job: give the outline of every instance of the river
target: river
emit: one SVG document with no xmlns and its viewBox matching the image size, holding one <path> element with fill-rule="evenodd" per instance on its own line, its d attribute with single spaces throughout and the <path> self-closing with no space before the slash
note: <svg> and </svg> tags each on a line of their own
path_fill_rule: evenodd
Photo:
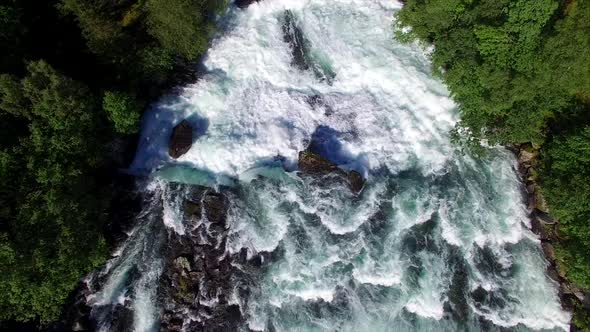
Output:
<svg viewBox="0 0 590 332">
<path fill-rule="evenodd" d="M 220 258 L 243 256 L 244 260 L 233 259 L 223 280 L 227 294 L 220 300 L 220 292 L 205 297 L 207 283 L 200 282 L 198 298 L 191 299 L 199 309 L 187 309 L 178 325 L 189 332 L 194 321 L 204 330 L 224 330 L 208 323 L 221 300 L 240 308 L 239 322 L 232 329 L 258 331 L 485 331 L 569 330 L 570 314 L 562 310 L 555 285 L 545 274 L 546 263 L 539 242 L 531 230 L 513 155 L 502 148 L 491 148 L 483 158 L 467 155 L 450 142 L 449 133 L 459 118 L 455 105 L 444 85 L 432 74 L 426 50 L 417 45 L 403 45 L 394 40 L 393 19 L 402 4 L 389 0 L 264 0 L 245 9 L 231 8 L 219 22 L 222 30 L 203 60 L 200 80 L 157 102 L 144 116 L 140 144 L 130 172 L 151 175 L 139 185 L 148 197 L 137 226 L 107 266 L 89 277 L 96 285 L 89 299 L 99 330 L 117 330 L 110 313 L 114 305 L 125 304 L 132 314 L 133 331 L 167 330 L 161 323 L 163 309 L 160 281 L 167 265 L 164 253 L 171 237 L 193 237 L 195 228 L 206 227 L 204 240 Z M 226 222 L 223 238 L 212 236 L 210 219 L 186 221 L 184 202 L 197 184 L 224 195 Z M 319 177 L 298 173 L 298 153 L 309 147 L 347 171 L 357 170 L 367 181 L 358 195 L 329 176 Z M 168 156 L 168 142 L 173 127 L 185 118 L 195 129 L 195 140 L 190 151 L 175 161 Z"/>
</svg>

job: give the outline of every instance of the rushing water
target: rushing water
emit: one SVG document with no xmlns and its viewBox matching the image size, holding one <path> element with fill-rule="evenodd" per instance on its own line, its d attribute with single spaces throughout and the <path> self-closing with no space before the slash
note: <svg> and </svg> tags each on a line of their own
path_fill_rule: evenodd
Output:
<svg viewBox="0 0 590 332">
<path fill-rule="evenodd" d="M 93 314 L 104 330 L 116 329 L 111 317 L 103 313 L 106 304 L 131 302 L 135 331 L 156 330 L 160 324 L 156 285 L 163 268 L 161 249 L 166 246 L 165 231 L 185 234 L 190 228 L 182 218 L 182 200 L 186 192 L 170 186 L 169 181 L 214 187 L 234 187 L 229 198 L 226 255 L 247 251 L 249 258 L 261 252 L 273 252 L 272 259 L 232 277 L 232 302 L 240 305 L 242 330 L 267 331 L 364 331 L 545 330 L 568 330 L 569 315 L 561 309 L 555 284 L 544 274 L 546 263 L 541 253 L 539 240 L 531 233 L 513 157 L 503 149 L 493 149 L 483 160 L 464 155 L 449 142 L 449 132 L 457 119 L 453 101 L 440 81 L 432 77 L 427 57 L 419 46 L 401 45 L 393 39 L 393 15 L 402 5 L 393 0 L 264 0 L 244 10 L 232 8 L 222 22 L 224 33 L 217 38 L 204 61 L 203 78 L 182 90 L 179 96 L 165 98 L 144 116 L 141 144 L 131 170 L 136 172 L 155 171 L 145 191 L 152 193 L 139 225 L 114 259 L 98 275 L 105 280 L 91 299 Z M 358 170 L 368 181 L 358 196 L 339 182 L 297 173 L 297 154 L 309 146 L 346 170 Z M 166 155 L 171 128 L 185 118 L 194 125 L 198 134 L 191 150 L 175 162 Z M 247 286 L 248 297 L 236 290 Z"/>
</svg>

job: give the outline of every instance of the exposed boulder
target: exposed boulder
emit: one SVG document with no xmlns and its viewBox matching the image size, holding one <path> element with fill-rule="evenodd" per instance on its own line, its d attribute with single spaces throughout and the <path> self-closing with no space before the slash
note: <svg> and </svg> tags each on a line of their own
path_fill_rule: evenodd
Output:
<svg viewBox="0 0 590 332">
<path fill-rule="evenodd" d="M 542 243 L 542 248 L 546 258 L 547 258 L 548 262 L 549 260 L 552 264 L 554 262 L 556 258 L 555 253 L 553 246 L 549 243 Z"/>
<path fill-rule="evenodd" d="M 350 187 L 353 192 L 357 193 L 361 191 L 364 185 L 364 180 L 360 173 L 357 172 L 353 170 L 348 173 L 348 178 Z"/>
<path fill-rule="evenodd" d="M 539 222 L 537 218 L 532 218 L 531 221 L 531 230 L 534 234 L 538 235 L 540 240 L 542 241 L 546 241 L 551 240 L 551 235 L 549 231 L 545 226 L 543 223 Z"/>
<path fill-rule="evenodd" d="M 291 49 L 292 61 L 293 66 L 301 70 L 310 70 L 310 65 L 308 57 L 309 51 L 309 43 L 305 38 L 301 29 L 297 24 L 296 19 L 292 11 L 286 10 L 283 16 L 283 22 L 282 26 L 283 34 L 283 40 L 288 43 Z"/>
<path fill-rule="evenodd" d="M 191 125 L 185 120 L 184 120 L 174 128 L 172 134 L 170 141 L 169 148 L 169 153 L 172 158 L 176 159 L 183 155 L 189 151 L 192 145 L 193 135 L 193 129 Z"/>
<path fill-rule="evenodd" d="M 557 282 L 561 281 L 560 280 L 559 274 L 553 266 L 548 266 L 546 272 L 548 277 L 554 281 Z"/>
<path fill-rule="evenodd" d="M 324 175 L 333 174 L 342 177 L 348 184 L 352 192 L 357 193 L 361 191 L 364 185 L 365 180 L 363 178 L 361 174 L 354 170 L 347 173 L 329 160 L 309 150 L 299 152 L 299 156 L 298 165 L 301 172 L 312 175 Z"/>
<path fill-rule="evenodd" d="M 534 183 L 531 183 L 527 185 L 526 188 L 527 193 L 532 195 L 533 194 L 534 194 L 536 190 L 535 185 Z"/>
<path fill-rule="evenodd" d="M 305 173 L 312 174 L 326 174 L 332 172 L 339 171 L 338 167 L 328 160 L 318 154 L 312 152 L 308 150 L 306 150 L 299 153 L 299 157 L 298 164 L 300 170 Z"/>
<path fill-rule="evenodd" d="M 537 155 L 536 153 L 527 151 L 528 150 L 522 149 L 521 149 L 518 157 L 520 162 L 523 164 L 526 164 L 531 165 L 532 162 L 536 159 Z"/>
<path fill-rule="evenodd" d="M 475 307 L 479 309 L 483 307 L 487 307 L 501 309 L 506 306 L 506 293 L 502 288 L 496 291 L 492 290 L 487 290 L 480 286 L 478 286 L 475 290 L 471 291 L 470 295 L 473 300 Z"/>
<path fill-rule="evenodd" d="M 540 210 L 535 210 L 534 213 L 535 219 L 540 223 L 544 225 L 553 225 L 557 223 L 558 222 L 554 219 L 548 214 L 547 213 Z"/>
</svg>

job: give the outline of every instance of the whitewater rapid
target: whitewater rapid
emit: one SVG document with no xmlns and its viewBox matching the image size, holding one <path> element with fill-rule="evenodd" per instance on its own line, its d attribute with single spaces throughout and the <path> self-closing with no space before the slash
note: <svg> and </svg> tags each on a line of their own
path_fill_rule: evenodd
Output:
<svg viewBox="0 0 590 332">
<path fill-rule="evenodd" d="M 169 181 L 217 188 L 231 187 L 233 194 L 229 197 L 227 255 L 273 253 L 271 260 L 262 262 L 260 269 L 231 277 L 236 289 L 230 301 L 240 305 L 243 331 L 389 331 L 568 330 L 570 315 L 561 309 L 555 283 L 545 275 L 546 263 L 537 238 L 531 233 L 512 154 L 500 148 L 491 148 L 487 157 L 475 158 L 464 154 L 450 142 L 449 132 L 457 121 L 456 107 L 442 83 L 432 75 L 427 53 L 417 45 L 402 45 L 393 38 L 393 18 L 401 3 L 389 0 L 263 0 L 243 10 L 232 7 L 220 22 L 222 31 L 203 60 L 202 77 L 194 84 L 184 87 L 178 95 L 165 97 L 144 115 L 140 145 L 130 171 L 151 175 L 153 184 L 145 189 L 160 196 L 162 222 L 169 230 L 183 235 L 188 229 L 182 218 L 182 194 L 166 195 Z M 146 331 L 157 326 L 159 308 L 153 293 L 153 279 L 163 270 L 154 246 L 142 251 L 127 243 L 129 254 L 122 253 L 105 273 L 112 282 L 94 296 L 96 304 L 124 300 L 115 295 L 129 267 L 125 260 L 141 260 L 143 264 L 154 264 L 134 287 L 135 315 L 135 331 Z M 297 173 L 297 154 L 310 146 L 345 170 L 358 170 L 368 180 L 361 194 L 353 194 L 344 184 Z M 175 161 L 168 156 L 168 142 L 173 127 L 186 118 L 195 128 L 195 140 L 190 151 Z M 288 33 L 304 38 L 304 65 L 298 64 Z M 238 287 L 248 287 L 247 298 L 238 291 Z M 136 232 L 151 232 L 145 225 Z M 154 242 L 165 247 L 165 239 Z M 129 242 L 146 243 L 140 238 Z"/>
</svg>

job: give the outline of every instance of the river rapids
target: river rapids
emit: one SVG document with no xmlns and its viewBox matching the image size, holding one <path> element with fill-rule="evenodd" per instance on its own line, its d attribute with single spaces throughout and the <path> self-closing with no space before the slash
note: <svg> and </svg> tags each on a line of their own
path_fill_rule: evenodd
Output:
<svg viewBox="0 0 590 332">
<path fill-rule="evenodd" d="M 570 315 L 560 307 L 556 284 L 545 275 L 546 264 L 537 237 L 532 234 L 513 155 L 502 148 L 490 148 L 485 158 L 466 155 L 450 142 L 450 132 L 457 120 L 456 107 L 445 87 L 431 72 L 427 51 L 417 45 L 402 45 L 394 39 L 393 19 L 402 4 L 392 0 L 262 0 L 242 10 L 233 5 L 220 20 L 221 31 L 203 60 L 200 79 L 175 95 L 162 98 L 144 115 L 140 144 L 130 172 L 151 175 L 138 185 L 146 197 L 135 227 L 107 265 L 86 278 L 94 291 L 87 297 L 98 330 L 271 331 L 568 331 Z M 298 171 L 298 154 L 309 147 L 346 171 L 357 170 L 367 181 L 359 194 L 329 176 L 306 175 Z M 186 267 L 198 285 L 178 297 L 169 297 L 166 283 L 174 283 L 171 242 L 183 243 L 183 258 L 174 262 Z M 168 145 L 173 126 L 186 119 L 196 131 L 191 150 L 175 161 L 168 156 Z M 112 312 L 117 307 L 125 306 L 129 322 L 124 328 Z M 217 208 L 224 218 L 220 228 L 206 210 Z M 188 219 L 186 200 L 198 212 Z M 197 257 L 206 263 L 201 268 L 189 267 Z"/>
</svg>

